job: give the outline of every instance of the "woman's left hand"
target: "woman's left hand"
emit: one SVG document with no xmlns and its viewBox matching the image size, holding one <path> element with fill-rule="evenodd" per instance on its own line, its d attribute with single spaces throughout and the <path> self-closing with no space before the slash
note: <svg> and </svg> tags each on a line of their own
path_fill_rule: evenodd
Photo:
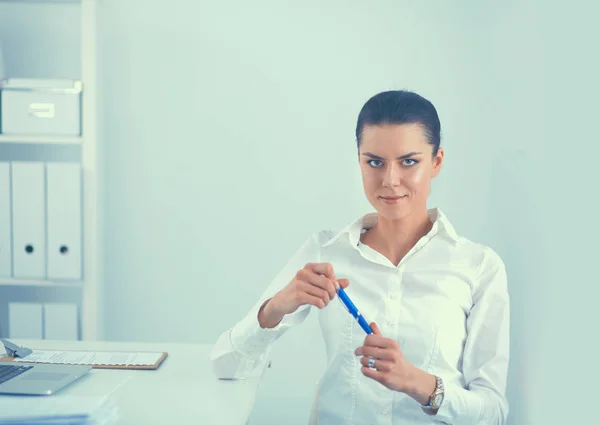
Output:
<svg viewBox="0 0 600 425">
<path fill-rule="evenodd" d="M 360 361 L 363 366 L 361 370 L 364 375 L 380 383 L 391 390 L 402 392 L 408 395 L 423 406 L 428 404 L 430 396 L 436 388 L 436 378 L 410 363 L 405 357 L 401 349 L 396 341 L 383 337 L 377 325 L 373 322 L 369 325 L 374 332 L 365 338 L 364 345 L 355 350 L 356 356 L 363 356 Z M 374 369 L 369 368 L 369 361 L 371 357 L 374 361 Z"/>
<path fill-rule="evenodd" d="M 370 324 L 374 334 L 367 335 L 363 346 L 359 347 L 355 350 L 355 354 L 363 357 L 359 360 L 363 366 L 361 370 L 364 375 L 377 381 L 389 389 L 401 392 L 408 392 L 411 379 L 414 375 L 415 366 L 406 360 L 400 347 L 396 341 L 384 337 L 376 324 L 374 322 Z M 374 369 L 369 368 L 369 358 L 374 359 Z"/>
</svg>

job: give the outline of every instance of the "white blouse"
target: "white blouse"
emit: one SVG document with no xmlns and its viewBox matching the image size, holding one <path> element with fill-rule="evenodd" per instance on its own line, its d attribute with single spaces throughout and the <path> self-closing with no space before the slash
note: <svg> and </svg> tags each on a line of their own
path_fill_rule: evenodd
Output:
<svg viewBox="0 0 600 425">
<path fill-rule="evenodd" d="M 323 231 L 313 234 L 290 259 L 246 316 L 231 329 L 223 333 L 213 348 L 211 358 L 215 372 L 219 378 L 242 379 L 267 362 L 272 344 L 288 329 L 303 322 L 313 309 L 318 313 L 327 355 L 327 367 L 319 383 L 316 411 L 319 424 L 408 424 L 501 425 L 506 423 L 508 408 L 505 392 L 509 354 L 509 300 L 504 262 L 492 249 L 457 235 L 447 218 L 438 208 L 428 211 L 433 227 L 396 266 L 383 255 L 360 242 L 360 233 L 377 223 L 377 214 L 367 214 L 339 231 Z M 326 262 L 332 264 L 336 277 L 349 279 L 350 284 L 345 291 L 368 322 L 376 321 L 384 336 L 398 342 L 407 360 L 419 368 L 444 380 L 445 398 L 437 414 L 432 416 L 423 412 L 418 403 L 405 394 L 390 390 L 361 373 L 359 359 L 353 352 L 363 344 L 366 334 L 336 298 L 322 311 L 306 305 L 286 317 L 274 329 L 262 329 L 256 317 L 261 305 L 290 282 L 298 270 L 310 262 Z"/>
</svg>

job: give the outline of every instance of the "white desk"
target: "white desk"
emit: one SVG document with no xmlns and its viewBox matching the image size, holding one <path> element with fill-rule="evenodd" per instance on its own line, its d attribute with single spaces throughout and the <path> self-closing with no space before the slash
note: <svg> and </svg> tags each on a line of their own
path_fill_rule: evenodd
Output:
<svg viewBox="0 0 600 425">
<path fill-rule="evenodd" d="M 134 343 L 69 341 L 71 342 L 18 340 L 10 340 L 15 343 L 34 349 L 112 351 L 168 351 L 168 356 L 157 370 L 119 370 L 95 369 L 56 394 L 100 396 L 112 392 L 111 397 L 118 407 L 119 425 L 141 425 L 183 423 L 209 425 L 243 425 L 247 423 L 254 404 L 260 378 L 261 370 L 252 378 L 240 381 L 228 381 L 218 380 L 212 371 L 209 358 L 211 345 L 178 344 L 166 343 Z"/>
</svg>

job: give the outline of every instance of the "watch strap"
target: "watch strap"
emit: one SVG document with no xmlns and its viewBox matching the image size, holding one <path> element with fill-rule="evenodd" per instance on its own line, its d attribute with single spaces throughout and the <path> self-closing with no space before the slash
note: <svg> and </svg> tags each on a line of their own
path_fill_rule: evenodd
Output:
<svg viewBox="0 0 600 425">
<path fill-rule="evenodd" d="M 436 387 L 432 393 L 429 398 L 428 404 L 420 407 L 428 413 L 436 411 L 441 407 L 436 405 L 435 407 L 434 402 L 437 396 L 444 393 L 444 386 L 443 381 L 440 376 L 435 376 L 436 380 Z"/>
</svg>

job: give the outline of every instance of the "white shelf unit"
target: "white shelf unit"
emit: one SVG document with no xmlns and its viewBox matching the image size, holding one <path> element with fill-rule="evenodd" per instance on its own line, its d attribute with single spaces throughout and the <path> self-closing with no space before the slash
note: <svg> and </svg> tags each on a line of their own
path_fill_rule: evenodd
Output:
<svg viewBox="0 0 600 425">
<path fill-rule="evenodd" d="M 27 149 L 34 150 L 40 145 L 45 145 L 51 149 L 60 149 L 66 146 L 76 146 L 80 148 L 80 157 L 83 189 L 82 208 L 83 229 L 82 240 L 82 254 L 83 276 L 81 281 L 67 282 L 59 282 L 47 280 L 0 279 L 0 290 L 7 289 L 24 292 L 15 292 L 15 299 L 30 299 L 36 296 L 36 292 L 51 297 L 53 301 L 73 300 L 73 290 L 79 291 L 79 318 L 80 338 L 84 340 L 96 340 L 100 338 L 99 316 L 100 312 L 99 265 L 98 163 L 97 144 L 97 59 L 97 0 L 0 0 L 0 14 L 4 5 L 5 11 L 14 12 L 21 17 L 28 13 L 33 8 L 44 8 L 36 10 L 38 19 L 52 8 L 67 7 L 79 7 L 79 21 L 71 24 L 80 26 L 79 53 L 80 75 L 75 76 L 83 82 L 82 103 L 82 135 L 78 137 L 42 136 L 26 135 L 21 136 L 0 134 L 0 146 L 9 146 L 28 145 Z M 30 39 L 28 31 L 37 30 L 34 28 L 21 26 L 17 29 Z M 11 75 L 7 72 L 7 78 L 32 77 L 31 75 Z M 11 40 L 1 40 L 2 33 L 0 28 L 0 40 L 5 48 Z M 74 75 L 60 75 L 59 78 L 69 78 L 76 79 Z M 0 303 L 12 301 L 0 297 Z M 10 71 L 10 67 L 5 57 L 5 67 Z M 57 78 L 56 74 L 47 78 Z M 11 161 L 2 157 L 1 161 Z M 42 74 L 36 78 L 45 78 Z"/>
<path fill-rule="evenodd" d="M 81 3 L 82 0 L 0 0 L 0 3 Z"/>
<path fill-rule="evenodd" d="M 60 144 L 71 145 L 78 145 L 82 143 L 83 139 L 82 137 L 72 137 L 50 136 L 32 136 L 12 135 L 0 134 L 0 143 L 33 144 L 55 144 L 62 145 Z"/>
<path fill-rule="evenodd" d="M 22 286 L 45 287 L 60 287 L 79 288 L 83 287 L 83 281 L 74 281 L 70 282 L 66 281 L 62 282 L 58 281 L 42 280 L 11 279 L 10 279 L 4 279 L 0 281 L 0 286 L 7 286 L 18 287 Z"/>
</svg>

